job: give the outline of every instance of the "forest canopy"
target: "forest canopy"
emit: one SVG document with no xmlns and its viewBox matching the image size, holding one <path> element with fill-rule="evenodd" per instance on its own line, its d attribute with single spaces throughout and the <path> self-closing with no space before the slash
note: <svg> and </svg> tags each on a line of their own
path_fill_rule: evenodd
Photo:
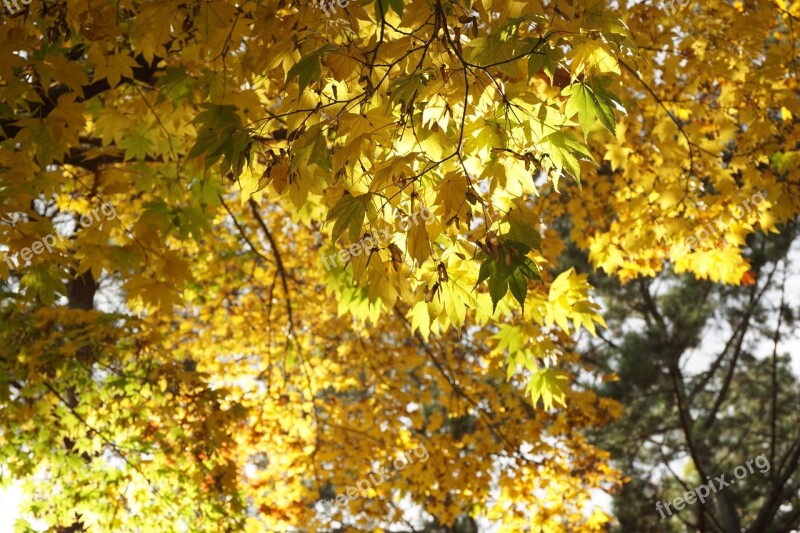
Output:
<svg viewBox="0 0 800 533">
<path fill-rule="evenodd" d="M 85 531 L 483 531 L 592 532 L 618 527 L 631 531 L 789 531 L 800 524 L 798 382 L 780 342 L 798 314 L 785 283 L 800 204 L 800 3 L 779 0 L 616 3 L 590 0 L 362 0 L 316 3 L 311 0 L 6 0 L 0 23 L 0 481 L 24 494 L 17 530 Z M 659 521 L 653 479 L 642 465 L 688 463 L 665 490 L 686 490 L 765 452 L 773 472 L 760 490 L 727 492 L 665 521 Z M 716 361 L 694 377 L 681 364 L 716 320 L 734 333 Z M 754 439 L 739 438 L 731 412 L 770 417 Z M 760 363 L 743 339 L 756 331 L 769 344 L 770 362 Z M 613 510 L 597 494 L 616 495 Z M 729 433 L 735 454 L 722 453 Z M 642 445 L 656 434 L 660 449 Z"/>
</svg>

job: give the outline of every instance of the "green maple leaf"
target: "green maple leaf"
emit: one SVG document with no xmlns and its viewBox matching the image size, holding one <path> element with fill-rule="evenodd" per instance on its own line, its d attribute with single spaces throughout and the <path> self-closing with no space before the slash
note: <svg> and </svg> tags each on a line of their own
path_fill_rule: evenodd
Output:
<svg viewBox="0 0 800 533">
<path fill-rule="evenodd" d="M 562 373 L 550 368 L 545 368 L 538 371 L 533 374 L 530 379 L 527 386 L 527 392 L 531 394 L 532 400 L 535 407 L 541 397 L 544 409 L 549 409 L 553 407 L 554 401 L 566 408 L 565 395 L 562 382 L 566 381 L 567 377 Z"/>
<path fill-rule="evenodd" d="M 120 147 L 125 150 L 125 160 L 144 160 L 148 154 L 152 153 L 154 147 L 153 143 L 147 134 L 147 126 L 140 125 L 130 129 L 120 143 Z"/>
<path fill-rule="evenodd" d="M 588 133 L 596 118 L 614 135 L 616 123 L 613 108 L 615 102 L 619 103 L 618 98 L 605 88 L 606 83 L 600 82 L 594 88 L 584 83 L 576 83 L 564 88 L 562 95 L 570 97 L 567 102 L 565 112 L 568 117 L 573 117 L 577 112 L 585 139 Z"/>
<path fill-rule="evenodd" d="M 346 192 L 333 208 L 328 216 L 327 221 L 335 220 L 334 227 L 332 233 L 332 238 L 335 242 L 348 227 L 349 229 L 349 238 L 351 242 L 357 242 L 361 234 L 365 215 L 367 214 L 367 210 L 371 195 L 369 192 L 355 197 Z"/>
<path fill-rule="evenodd" d="M 538 267 L 533 261 L 525 255 L 531 249 L 522 243 L 507 241 L 501 244 L 496 258 L 483 254 L 484 260 L 480 268 L 476 286 L 487 280 L 489 292 L 493 305 L 494 312 L 498 303 L 507 293 L 510 287 L 512 294 L 523 308 L 527 293 L 527 279 L 541 280 Z M 509 260 L 509 256 L 514 258 Z"/>
<path fill-rule="evenodd" d="M 297 78 L 299 87 L 299 94 L 302 94 L 303 90 L 313 81 L 319 81 L 321 77 L 321 61 L 324 54 L 338 50 L 339 48 L 333 45 L 326 45 L 303 57 L 288 71 L 285 83 L 287 84 L 295 78 Z"/>
</svg>

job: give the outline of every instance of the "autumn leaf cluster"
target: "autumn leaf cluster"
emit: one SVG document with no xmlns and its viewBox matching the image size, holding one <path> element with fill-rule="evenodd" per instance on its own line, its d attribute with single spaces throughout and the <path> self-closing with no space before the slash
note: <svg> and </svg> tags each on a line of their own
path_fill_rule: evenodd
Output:
<svg viewBox="0 0 800 533">
<path fill-rule="evenodd" d="M 0 261 L 0 408 L 0 463 L 32 496 L 25 512 L 55 527 L 77 523 L 101 531 L 127 529 L 313 530 L 341 524 L 366 531 L 409 520 L 400 499 L 431 524 L 450 525 L 467 516 L 495 521 L 507 530 L 602 531 L 610 517 L 591 502 L 592 489 L 612 490 L 620 481 L 606 453 L 587 443 L 582 432 L 618 416 L 619 405 L 573 384 L 574 375 L 585 371 L 575 340 L 605 325 L 586 274 L 564 265 L 572 248 L 588 254 L 593 267 L 627 280 L 657 274 L 670 261 L 675 271 L 734 285 L 747 279 L 746 238 L 755 231 L 774 232 L 798 215 L 799 107 L 795 32 L 800 6 L 783 0 L 703 1 L 670 15 L 645 2 L 623 9 L 592 0 L 518 1 L 375 0 L 350 4 L 329 18 L 311 1 L 33 1 L 21 15 L 0 20 L 0 246 L 12 254 L 53 232 L 66 236 L 55 250 L 16 267 Z M 327 517 L 315 505 L 421 441 L 432 457 Z M 760 190 L 768 200 L 694 249 L 685 248 L 686 237 Z M 380 233 L 393 238 L 328 271 L 321 259 Z M 107 201 L 119 216 L 83 229 L 76 221 Z M 402 229 L 394 213 L 415 214 L 425 207 L 434 221 Z"/>
</svg>

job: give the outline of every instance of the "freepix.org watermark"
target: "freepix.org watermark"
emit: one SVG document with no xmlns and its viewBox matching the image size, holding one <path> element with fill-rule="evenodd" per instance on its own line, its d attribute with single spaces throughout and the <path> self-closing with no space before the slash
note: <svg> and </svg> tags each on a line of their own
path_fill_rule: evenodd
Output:
<svg viewBox="0 0 800 533">
<path fill-rule="evenodd" d="M 52 253 L 57 242 L 64 241 L 66 237 L 54 232 L 36 241 L 29 247 L 22 248 L 19 252 L 9 257 L 7 252 L 3 252 L 3 259 L 11 269 L 18 268 L 20 264 L 18 257 L 24 262 L 28 262 L 32 258 L 34 254 L 39 255 L 46 251 Z M 108 201 L 88 214 L 82 215 L 79 220 L 82 227 L 86 228 L 100 221 L 100 212 L 104 216 L 106 220 L 112 220 L 116 218 L 117 214 L 112 204 Z"/>
<path fill-rule="evenodd" d="M 724 230 L 728 227 L 731 219 L 723 220 L 724 215 L 721 215 L 714 220 L 707 222 L 696 231 L 694 235 L 688 237 L 684 242 L 685 247 L 691 249 L 697 248 L 700 243 L 705 241 L 714 236 L 719 237 Z M 766 199 L 767 192 L 765 189 L 754 194 L 749 198 L 742 199 L 741 205 L 738 205 L 731 209 L 731 214 L 734 219 L 739 220 L 763 203 Z"/>
<path fill-rule="evenodd" d="M 383 466 L 379 472 L 371 472 L 368 478 L 363 478 L 356 482 L 354 486 L 347 487 L 344 494 L 340 494 L 334 498 L 321 502 L 326 512 L 332 511 L 334 504 L 343 505 L 349 500 L 355 499 L 359 497 L 366 497 L 371 486 L 376 486 L 393 477 L 397 471 L 402 471 L 409 465 L 415 463 L 415 458 L 420 460 L 420 462 L 426 462 L 429 458 L 429 453 L 422 443 L 414 449 L 403 454 L 392 462 L 387 466 Z"/>
<path fill-rule="evenodd" d="M 13 16 L 22 9 L 19 4 L 20 1 L 24 5 L 29 5 L 33 0 L 3 0 L 3 2 L 10 15 Z"/>
<path fill-rule="evenodd" d="M 336 13 L 336 9 L 333 0 L 320 0 L 319 5 L 322 10 L 329 19 L 332 15 L 329 11 L 329 9 L 333 12 L 331 13 Z M 336 0 L 336 4 L 340 7 L 344 9 L 350 4 L 350 0 Z"/>
<path fill-rule="evenodd" d="M 666 11 L 670 15 L 674 14 L 677 10 L 675 6 L 676 2 L 680 8 L 686 7 L 689 4 L 691 0 L 661 0 L 658 7 L 662 10 Z"/>
<path fill-rule="evenodd" d="M 358 242 L 351 244 L 349 249 L 341 249 L 338 252 L 322 258 L 326 271 L 329 271 L 337 266 L 337 258 L 341 264 L 346 264 L 351 257 L 359 257 L 362 253 L 367 254 L 373 249 L 382 247 L 386 245 L 391 241 L 391 236 L 385 228 L 371 236 L 364 237 Z M 407 232 L 414 225 L 419 225 L 418 216 L 427 224 L 434 220 L 434 215 L 426 206 L 422 206 L 419 211 L 407 216 L 403 219 L 399 211 L 395 211 L 394 220 L 401 219 L 398 224 L 402 232 Z"/>
<path fill-rule="evenodd" d="M 726 473 L 712 479 L 711 475 L 707 477 L 707 484 L 702 484 L 698 486 L 692 491 L 688 491 L 681 497 L 676 498 L 670 502 L 664 503 L 660 501 L 656 503 L 656 507 L 662 519 L 672 515 L 670 504 L 678 511 L 683 510 L 686 504 L 693 504 L 697 501 L 704 503 L 708 497 L 718 492 L 744 478 L 749 474 L 754 473 L 753 462 L 762 474 L 769 472 L 771 466 L 765 454 L 762 454 L 754 459 L 748 460 L 744 465 L 740 465 L 735 468 L 733 472 L 734 478 L 726 480 Z M 666 509 L 666 515 L 663 513 Z"/>
</svg>

